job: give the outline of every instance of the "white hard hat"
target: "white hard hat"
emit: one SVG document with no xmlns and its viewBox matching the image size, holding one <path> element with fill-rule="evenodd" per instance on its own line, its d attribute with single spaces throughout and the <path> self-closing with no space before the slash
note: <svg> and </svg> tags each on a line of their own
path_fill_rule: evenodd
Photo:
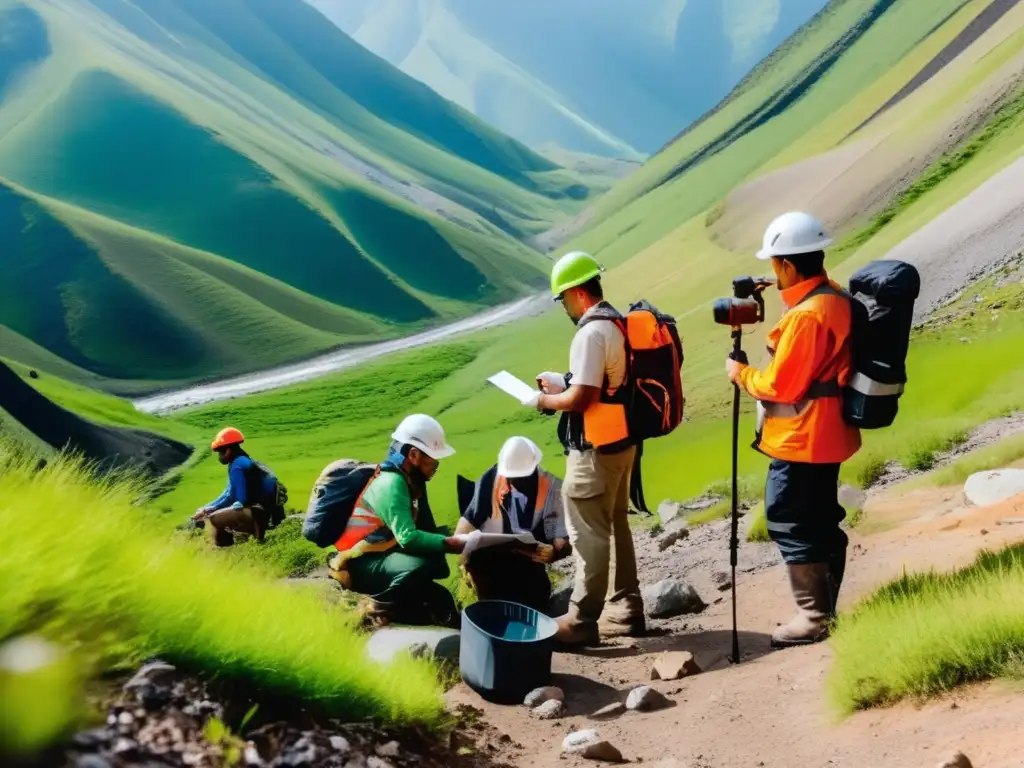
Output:
<svg viewBox="0 0 1024 768">
<path fill-rule="evenodd" d="M 535 472 L 542 459 L 543 455 L 537 444 L 525 437 L 517 436 L 508 439 L 504 444 L 499 452 L 497 470 L 499 475 L 508 478 L 518 478 L 530 476 Z"/>
<path fill-rule="evenodd" d="M 800 212 L 789 212 L 774 219 L 765 232 L 762 249 L 756 253 L 758 259 L 765 260 L 775 257 L 782 257 L 822 251 L 833 242 L 818 219 L 806 213 Z"/>
<path fill-rule="evenodd" d="M 444 459 L 454 454 L 455 450 L 447 443 L 444 431 L 438 421 L 431 417 L 423 414 L 415 414 L 405 418 L 392 435 L 392 439 L 404 445 L 410 445 L 417 448 L 430 457 L 436 460 Z"/>
</svg>

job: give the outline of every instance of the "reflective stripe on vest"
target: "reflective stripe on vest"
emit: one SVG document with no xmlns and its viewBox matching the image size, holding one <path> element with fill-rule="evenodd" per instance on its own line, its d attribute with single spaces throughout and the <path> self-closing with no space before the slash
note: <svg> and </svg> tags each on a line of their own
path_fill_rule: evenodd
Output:
<svg viewBox="0 0 1024 768">
<path fill-rule="evenodd" d="M 342 535 L 334 545 L 339 552 L 346 552 L 359 546 L 360 554 L 374 552 L 383 552 L 392 549 L 398 545 L 392 533 L 377 514 L 367 503 L 363 497 L 370 486 L 380 475 L 379 467 L 357 499 L 351 516 Z M 418 516 L 418 500 L 412 500 L 411 511 L 414 523 Z"/>
<path fill-rule="evenodd" d="M 511 485 L 508 479 L 498 474 L 492 492 L 492 508 L 491 519 L 496 521 L 501 525 L 502 521 L 502 514 L 501 501 L 504 496 L 511 492 Z M 538 486 L 536 500 L 534 507 L 534 517 L 541 513 L 547 504 L 552 485 L 551 477 L 546 472 L 538 471 Z M 527 530 L 517 530 L 518 526 L 510 512 L 509 520 L 512 533 L 532 532 L 532 527 Z"/>
</svg>

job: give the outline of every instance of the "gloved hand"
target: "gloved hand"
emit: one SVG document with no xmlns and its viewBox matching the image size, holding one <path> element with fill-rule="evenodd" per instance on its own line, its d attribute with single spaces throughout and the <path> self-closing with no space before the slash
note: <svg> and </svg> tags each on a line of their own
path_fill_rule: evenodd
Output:
<svg viewBox="0 0 1024 768">
<path fill-rule="evenodd" d="M 538 386 L 545 394 L 560 394 L 568 388 L 563 374 L 552 372 L 543 372 L 536 376 Z"/>
<path fill-rule="evenodd" d="M 535 562 L 543 564 L 547 564 L 552 561 L 554 553 L 554 547 L 551 545 L 538 543 L 537 548 L 534 552 L 531 553 L 531 559 Z"/>
<path fill-rule="evenodd" d="M 528 397 L 521 400 L 521 404 L 528 407 L 537 408 L 540 396 L 544 393 L 539 391 Z"/>
<path fill-rule="evenodd" d="M 463 547 L 462 556 L 467 559 L 478 547 L 483 534 L 480 530 L 475 530 L 468 534 L 460 534 L 455 537 L 463 542 Z"/>
</svg>

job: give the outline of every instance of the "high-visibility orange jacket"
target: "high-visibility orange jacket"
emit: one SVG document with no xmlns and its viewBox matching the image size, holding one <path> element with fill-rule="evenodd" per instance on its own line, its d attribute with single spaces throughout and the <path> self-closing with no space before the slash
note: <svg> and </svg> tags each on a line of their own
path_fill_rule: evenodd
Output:
<svg viewBox="0 0 1024 768">
<path fill-rule="evenodd" d="M 853 374 L 850 344 L 851 310 L 848 298 L 838 294 L 841 289 L 824 275 L 806 280 L 781 292 L 783 302 L 789 309 L 767 338 L 772 361 L 764 371 L 747 366 L 742 369 L 739 377 L 740 385 L 766 408 L 766 415 L 757 448 L 773 458 L 800 463 L 841 463 L 852 457 L 861 446 L 860 430 L 846 423 L 842 414 L 842 399 L 839 390 Z M 807 297 L 826 282 L 835 290 Z M 815 389 L 827 391 L 827 395 L 815 396 Z"/>
</svg>

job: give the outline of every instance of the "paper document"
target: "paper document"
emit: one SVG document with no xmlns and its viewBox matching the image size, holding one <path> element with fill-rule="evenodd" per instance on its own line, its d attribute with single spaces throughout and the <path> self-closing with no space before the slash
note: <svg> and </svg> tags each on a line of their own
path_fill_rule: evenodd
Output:
<svg viewBox="0 0 1024 768">
<path fill-rule="evenodd" d="M 538 390 L 519 379 L 506 371 L 502 371 L 488 378 L 488 381 L 517 400 L 522 404 L 526 404 L 538 394 Z"/>
<path fill-rule="evenodd" d="M 484 533 L 479 536 L 475 547 L 463 552 L 462 561 L 466 561 L 472 552 L 491 547 L 507 547 L 531 550 L 536 549 L 539 543 L 531 533 L 515 534 L 496 534 Z"/>
</svg>

